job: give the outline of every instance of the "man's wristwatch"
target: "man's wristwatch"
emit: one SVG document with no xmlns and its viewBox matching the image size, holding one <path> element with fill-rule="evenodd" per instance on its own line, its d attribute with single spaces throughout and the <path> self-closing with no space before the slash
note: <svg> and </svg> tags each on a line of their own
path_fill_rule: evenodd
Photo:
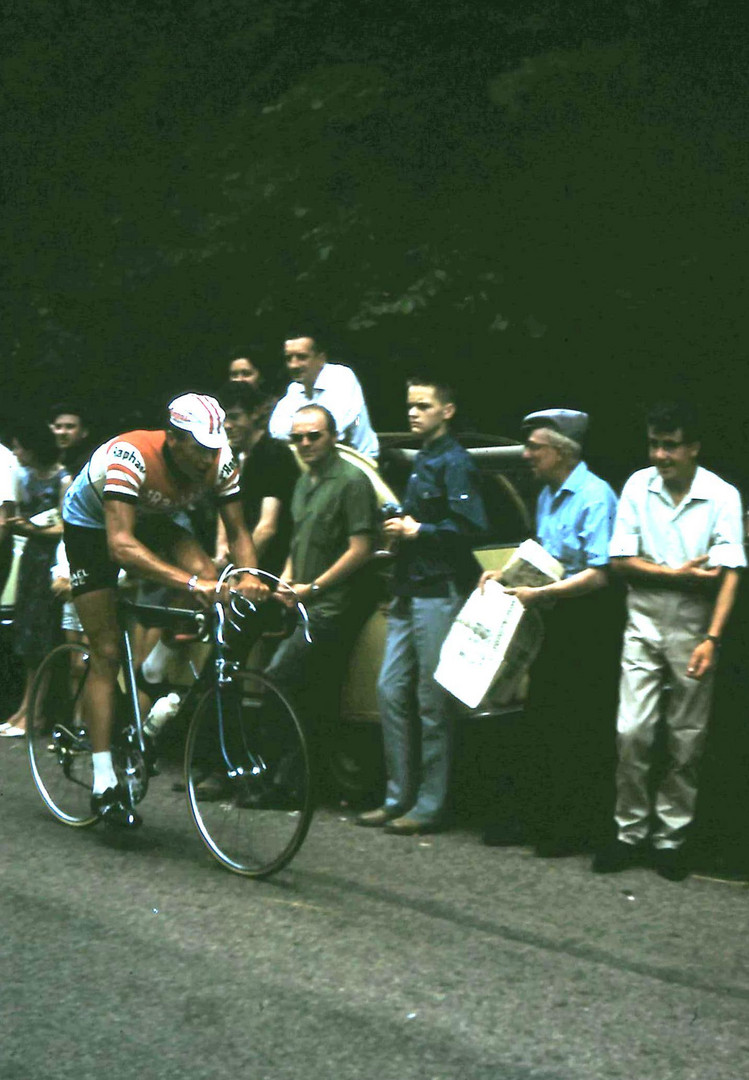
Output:
<svg viewBox="0 0 749 1080">
<path fill-rule="evenodd" d="M 719 636 L 710 634 L 706 634 L 704 640 L 712 642 L 716 648 L 720 648 L 721 640 Z"/>
<path fill-rule="evenodd" d="M 199 579 L 197 574 L 193 574 L 188 580 L 187 583 L 187 587 L 188 591 L 192 592 L 196 587 Z"/>
</svg>

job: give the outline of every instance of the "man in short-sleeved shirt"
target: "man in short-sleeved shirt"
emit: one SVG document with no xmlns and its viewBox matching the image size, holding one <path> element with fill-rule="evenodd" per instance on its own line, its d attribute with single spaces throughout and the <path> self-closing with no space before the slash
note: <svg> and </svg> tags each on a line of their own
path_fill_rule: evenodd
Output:
<svg viewBox="0 0 749 1080">
<path fill-rule="evenodd" d="M 647 841 L 653 844 L 656 870 L 669 880 L 682 880 L 690 870 L 686 846 L 697 798 L 697 770 L 708 726 L 714 671 L 721 637 L 735 599 L 740 569 L 745 566 L 741 502 L 738 490 L 698 464 L 699 433 L 693 412 L 684 406 L 665 404 L 654 409 L 647 420 L 651 467 L 634 473 L 623 489 L 610 549 L 613 569 L 627 581 L 627 620 L 621 662 L 620 700 L 617 721 L 618 765 L 617 769 L 616 840 L 596 856 L 592 869 L 604 873 L 623 869 L 645 858 Z M 649 785 L 653 743 L 666 685 L 670 684 L 664 718 L 668 731 L 666 767 L 653 796 Z"/>
<path fill-rule="evenodd" d="M 314 746 L 319 748 L 328 733 L 336 713 L 336 702 L 346 648 L 356 624 L 361 621 L 366 597 L 362 573 L 372 554 L 379 524 L 373 486 L 361 470 L 340 458 L 335 448 L 336 434 L 334 417 L 322 407 L 311 405 L 302 408 L 294 418 L 291 437 L 307 470 L 298 480 L 292 500 L 293 531 L 289 556 L 282 575 L 308 609 L 313 643 L 308 645 L 301 623 L 280 645 L 267 670 L 268 675 L 290 691 L 310 728 Z"/>
<path fill-rule="evenodd" d="M 537 855 L 551 857 L 572 854 L 598 842 L 610 810 L 606 800 L 611 751 L 606 746 L 609 717 L 615 703 L 617 638 L 607 581 L 608 550 L 617 502 L 612 488 L 581 461 L 582 443 L 588 427 L 588 414 L 573 410 L 549 408 L 524 417 L 525 456 L 536 478 L 544 484 L 537 503 L 536 537 L 540 544 L 564 565 L 564 579 L 542 587 L 509 589 L 527 607 L 538 606 L 544 613 L 544 642 L 531 670 L 530 690 L 522 725 L 515 733 L 517 817 L 508 809 L 485 829 L 484 841 L 491 845 L 535 839 Z M 486 572 L 481 580 L 498 579 L 501 572 Z"/>
<path fill-rule="evenodd" d="M 286 340 L 284 347 L 287 370 L 292 379 L 284 396 L 278 402 L 269 420 L 269 432 L 274 438 L 289 439 L 294 417 L 298 410 L 307 404 L 316 403 L 326 408 L 335 418 L 338 441 L 345 443 L 368 457 L 377 458 L 379 451 L 379 442 L 371 424 L 366 403 L 360 383 L 352 369 L 343 365 L 329 363 L 325 352 L 314 337 L 305 336 Z"/>
</svg>

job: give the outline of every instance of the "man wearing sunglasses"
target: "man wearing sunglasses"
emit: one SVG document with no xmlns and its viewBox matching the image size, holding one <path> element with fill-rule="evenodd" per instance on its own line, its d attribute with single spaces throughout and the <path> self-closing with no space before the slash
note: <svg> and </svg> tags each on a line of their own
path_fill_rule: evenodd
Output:
<svg viewBox="0 0 749 1080">
<path fill-rule="evenodd" d="M 645 859 L 647 843 L 652 844 L 656 871 L 664 878 L 678 882 L 688 875 L 690 867 L 686 846 L 697 798 L 697 770 L 707 730 L 714 674 L 721 638 L 735 600 L 740 570 L 746 563 L 743 542 L 741 499 L 738 490 L 698 464 L 700 432 L 694 412 L 686 405 L 666 403 L 652 409 L 647 424 L 650 467 L 634 473 L 623 488 L 610 549 L 612 570 L 622 575 L 628 585 L 627 618 L 622 655 L 619 709 L 617 718 L 616 841 L 595 856 L 593 870 L 600 873 L 620 871 Z M 656 727 L 663 710 L 667 730 L 666 767 L 653 794 L 649 780 Z M 667 683 L 669 691 L 664 711 L 661 704 Z"/>
<path fill-rule="evenodd" d="M 336 712 L 336 698 L 343 667 L 346 644 L 365 614 L 369 592 L 362 571 L 371 558 L 379 528 L 376 498 L 372 484 L 360 469 L 341 458 L 336 449 L 336 421 L 330 412 L 319 405 L 306 405 L 293 418 L 290 439 L 306 469 L 295 485 L 291 507 L 293 525 L 289 556 L 281 575 L 308 609 L 313 645 L 307 643 L 301 624 L 281 643 L 268 668 L 268 675 L 288 689 L 306 720 L 310 722 L 313 750 L 323 742 Z M 293 595 L 288 593 L 288 604 L 293 604 Z"/>
</svg>

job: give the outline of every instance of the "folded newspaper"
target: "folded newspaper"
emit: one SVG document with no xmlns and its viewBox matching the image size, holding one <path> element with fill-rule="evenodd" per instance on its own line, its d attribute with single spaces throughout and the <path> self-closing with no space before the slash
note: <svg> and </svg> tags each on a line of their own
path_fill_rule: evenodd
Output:
<svg viewBox="0 0 749 1080">
<path fill-rule="evenodd" d="M 533 540 L 527 540 L 520 545 L 503 569 L 500 583 L 488 580 L 482 593 L 478 588 L 471 594 L 456 618 L 443 644 L 434 678 L 447 690 L 471 709 L 476 709 L 491 690 L 492 704 L 502 704 L 512 699 L 520 680 L 537 654 L 543 639 L 543 621 L 536 610 L 526 610 L 518 600 L 504 591 L 504 587 L 512 588 L 522 585 L 538 586 L 562 579 L 564 567 Z"/>
</svg>

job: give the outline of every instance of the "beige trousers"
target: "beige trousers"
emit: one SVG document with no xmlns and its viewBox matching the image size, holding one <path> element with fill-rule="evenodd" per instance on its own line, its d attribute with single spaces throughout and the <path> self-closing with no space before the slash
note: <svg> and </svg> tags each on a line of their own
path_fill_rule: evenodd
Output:
<svg viewBox="0 0 749 1080">
<path fill-rule="evenodd" d="M 672 592 L 630 589 L 628 600 L 628 616 L 623 645 L 617 732 L 618 765 L 616 777 L 617 797 L 615 816 L 620 840 L 633 844 L 647 839 L 652 815 L 656 818 L 651 839 L 656 848 L 679 847 L 694 816 L 697 793 L 697 773 L 707 731 L 713 683 L 712 671 L 697 682 L 685 674 L 694 647 L 704 639 L 713 605 L 711 599 Z M 653 793 L 650 789 L 649 778 L 656 726 L 662 714 L 666 725 L 666 768 Z"/>
</svg>

